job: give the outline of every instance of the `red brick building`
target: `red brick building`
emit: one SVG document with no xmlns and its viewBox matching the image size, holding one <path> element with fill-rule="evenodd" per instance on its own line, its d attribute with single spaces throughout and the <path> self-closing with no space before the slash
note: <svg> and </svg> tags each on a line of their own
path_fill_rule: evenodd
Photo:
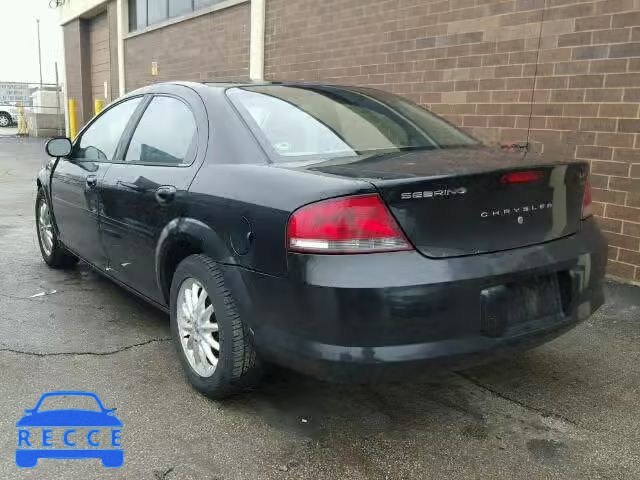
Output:
<svg viewBox="0 0 640 480">
<path fill-rule="evenodd" d="M 373 86 L 404 95 L 434 110 L 489 144 L 512 144 L 526 141 L 528 129 L 533 148 L 545 155 L 585 159 L 591 163 L 595 210 L 610 242 L 610 275 L 640 283 L 640 0 L 276 0 L 113 0 L 103 3 L 91 0 L 82 8 L 63 10 L 67 95 L 78 100 L 84 121 L 91 116 L 91 105 L 96 96 L 111 100 L 122 93 L 152 82 L 177 79 L 198 80 L 248 77 L 332 82 Z"/>
</svg>

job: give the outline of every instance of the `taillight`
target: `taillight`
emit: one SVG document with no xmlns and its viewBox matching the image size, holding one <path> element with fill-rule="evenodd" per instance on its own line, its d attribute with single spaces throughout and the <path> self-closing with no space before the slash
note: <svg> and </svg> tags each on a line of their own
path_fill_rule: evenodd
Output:
<svg viewBox="0 0 640 480">
<path fill-rule="evenodd" d="M 518 183 L 525 183 L 532 182 L 540 180 L 544 177 L 544 173 L 540 171 L 519 171 L 517 172 L 512 172 L 502 175 L 501 179 L 501 183 L 511 184 Z"/>
<path fill-rule="evenodd" d="M 411 246 L 379 196 L 372 194 L 331 199 L 307 205 L 294 212 L 288 221 L 287 246 L 290 251 L 313 253 L 361 253 L 410 250 Z"/>
<path fill-rule="evenodd" d="M 584 219 L 592 215 L 593 214 L 592 201 L 592 192 L 590 182 L 588 176 L 585 183 L 583 196 L 582 207 L 582 211 L 581 218 Z"/>
</svg>

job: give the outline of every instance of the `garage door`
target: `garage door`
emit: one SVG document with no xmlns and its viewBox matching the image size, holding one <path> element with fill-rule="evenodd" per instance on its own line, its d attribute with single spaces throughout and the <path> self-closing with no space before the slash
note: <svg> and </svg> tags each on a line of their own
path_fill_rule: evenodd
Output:
<svg viewBox="0 0 640 480">
<path fill-rule="evenodd" d="M 97 98 L 107 103 L 111 101 L 111 87 L 109 84 L 111 77 L 111 62 L 108 15 L 105 12 L 89 20 L 90 68 L 91 66 L 91 84 L 92 104 Z"/>
</svg>

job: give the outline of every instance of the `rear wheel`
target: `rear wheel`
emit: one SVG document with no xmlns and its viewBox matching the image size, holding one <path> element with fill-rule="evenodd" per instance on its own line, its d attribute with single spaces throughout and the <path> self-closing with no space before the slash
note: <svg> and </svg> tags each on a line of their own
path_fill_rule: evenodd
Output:
<svg viewBox="0 0 640 480">
<path fill-rule="evenodd" d="M 0 127 L 7 127 L 11 125 L 12 121 L 11 117 L 8 114 L 4 113 L 0 113 Z"/>
<path fill-rule="evenodd" d="M 188 379 L 195 388 L 204 394 L 213 398 L 222 398 L 241 391 L 256 384 L 261 374 L 261 370 L 248 328 L 239 315 L 232 294 L 226 287 L 222 273 L 216 264 L 210 257 L 203 255 L 191 255 L 179 264 L 173 277 L 170 296 L 171 318 L 171 329 L 175 347 Z"/>
<path fill-rule="evenodd" d="M 37 230 L 39 244 L 42 256 L 46 264 L 53 268 L 67 268 L 77 264 L 78 258 L 67 251 L 60 242 L 53 224 L 53 219 L 49 205 L 44 192 L 40 189 L 37 196 L 35 209 Z"/>
</svg>

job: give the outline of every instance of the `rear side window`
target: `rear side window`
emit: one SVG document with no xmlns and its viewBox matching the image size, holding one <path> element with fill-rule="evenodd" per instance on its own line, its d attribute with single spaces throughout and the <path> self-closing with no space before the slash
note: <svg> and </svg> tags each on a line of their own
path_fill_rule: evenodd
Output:
<svg viewBox="0 0 640 480">
<path fill-rule="evenodd" d="M 141 97 L 137 97 L 129 100 L 124 101 L 108 109 L 85 130 L 80 138 L 75 144 L 71 156 L 76 161 L 111 162 L 121 137 L 132 115 L 141 101 Z"/>
<path fill-rule="evenodd" d="M 125 158 L 125 162 L 133 162 L 162 165 L 178 165 L 191 163 L 195 153 L 197 134 L 196 122 L 192 113 L 188 106 L 176 98 L 164 96 L 156 96 L 151 101 L 141 118 L 131 138 Z"/>
<path fill-rule="evenodd" d="M 475 140 L 445 121 L 426 110 L 399 97 L 372 89 L 325 86 L 304 86 L 269 85 L 229 88 L 226 94 L 237 107 L 259 138 L 272 147 L 275 162 L 295 161 L 297 157 L 353 157 L 367 154 L 419 149 L 450 148 L 477 144 Z"/>
</svg>

